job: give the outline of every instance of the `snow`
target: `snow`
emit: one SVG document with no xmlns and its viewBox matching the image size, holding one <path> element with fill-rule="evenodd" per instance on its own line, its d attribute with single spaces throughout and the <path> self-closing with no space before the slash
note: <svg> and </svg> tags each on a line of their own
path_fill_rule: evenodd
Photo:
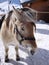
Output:
<svg viewBox="0 0 49 65">
<path fill-rule="evenodd" d="M 49 38 L 49 24 L 45 24 L 44 22 L 44 24 L 40 23 L 37 23 L 36 26 L 37 26 L 36 37 L 38 43 L 36 44 L 41 48 L 49 50 L 49 40 L 48 42 Z M 39 43 L 40 43 L 40 44 L 39 45 Z M 45 46 L 44 47 L 44 45 L 45 45 Z"/>
<path fill-rule="evenodd" d="M 5 63 L 4 60 L 4 55 L 5 55 L 3 43 L 1 39 L 0 40 L 0 65 L 49 65 L 49 40 L 48 42 L 49 38 L 49 24 L 43 23 L 39 21 L 39 22 L 36 23 L 37 30 L 36 31 L 35 36 L 38 48 L 37 49 L 34 55 L 33 56 L 29 53 L 27 49 L 26 49 L 21 46 L 19 48 L 19 54 L 21 59 L 19 60 L 21 61 L 16 61 L 15 58 L 16 60 L 15 54 L 15 50 L 13 46 L 9 46 L 9 52 L 8 52 L 10 60 L 9 63 Z M 2 60 L 1 61 L 1 59 L 2 59 Z M 12 61 L 12 59 L 13 59 L 13 60 Z"/>
<path fill-rule="evenodd" d="M 0 0 L 0 4 L 2 2 L 9 1 L 9 3 L 12 2 L 10 3 L 20 4 L 20 0 Z"/>
<path fill-rule="evenodd" d="M 13 9 L 12 6 L 15 6 L 15 8 L 22 8 L 22 5 L 14 3 L 10 3 L 9 5 L 9 1 L 5 1 L 5 2 L 0 3 L 0 14 L 7 14 L 5 13 L 10 12 L 8 11 Z"/>
<path fill-rule="evenodd" d="M 21 4 L 22 3 L 30 1 L 31 0 L 20 0 Z"/>
<path fill-rule="evenodd" d="M 1 3 L 0 4 L 0 14 L 3 14 L 7 12 L 8 10 L 8 1 L 5 2 Z M 6 6 L 5 7 L 5 5 L 6 5 Z"/>
</svg>

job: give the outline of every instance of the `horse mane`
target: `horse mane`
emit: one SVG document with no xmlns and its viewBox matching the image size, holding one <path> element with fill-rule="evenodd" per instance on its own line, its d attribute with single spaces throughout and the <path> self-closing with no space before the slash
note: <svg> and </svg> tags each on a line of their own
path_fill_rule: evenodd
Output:
<svg viewBox="0 0 49 65">
<path fill-rule="evenodd" d="M 9 27 L 9 24 L 10 18 L 12 14 L 13 10 L 11 10 L 10 12 L 9 10 L 8 16 L 5 18 L 7 27 Z"/>
<path fill-rule="evenodd" d="M 36 15 L 37 11 L 28 7 L 24 7 L 20 9 L 25 12 L 28 16 L 30 19 L 31 20 L 34 22 L 36 21 Z"/>
<path fill-rule="evenodd" d="M 5 20 L 5 15 L 4 14 L 0 20 L 0 30 L 2 25 L 4 18 Z"/>
<path fill-rule="evenodd" d="M 6 20 L 7 28 L 9 25 L 10 18 L 11 16 L 13 11 L 10 11 L 8 14 L 8 15 L 6 19 L 6 15 L 3 15 L 1 19 L 0 20 L 0 30 L 2 26 L 2 24 L 4 21 L 5 20 Z"/>
</svg>

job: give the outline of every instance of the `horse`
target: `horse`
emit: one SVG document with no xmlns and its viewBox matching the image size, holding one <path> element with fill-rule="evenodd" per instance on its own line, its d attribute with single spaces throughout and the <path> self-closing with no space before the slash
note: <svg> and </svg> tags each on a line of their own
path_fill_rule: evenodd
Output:
<svg viewBox="0 0 49 65">
<path fill-rule="evenodd" d="M 49 23 L 49 0 L 34 0 L 36 1 L 31 0 L 27 2 L 21 3 L 23 7 L 29 7 L 33 9 L 33 10 L 37 10 L 35 12 L 37 11 L 37 22 L 39 20 L 43 20 L 47 23 Z"/>
<path fill-rule="evenodd" d="M 34 27 L 36 32 L 35 18 L 35 14 L 37 13 L 34 13 L 32 9 L 27 7 L 25 7 L 18 10 L 19 11 L 18 16 L 19 22 L 18 20 L 16 28 L 17 34 L 17 38 L 20 44 L 24 46 L 26 49 L 26 47 L 30 47 L 30 50 L 29 50 L 33 56 L 33 54 L 34 54 L 37 48 L 36 40 L 34 34 Z M 15 7 L 14 10 L 16 11 Z"/>
<path fill-rule="evenodd" d="M 36 26 L 32 19 L 31 20 L 30 15 L 29 17 L 27 13 L 26 13 L 24 8 L 20 9 L 15 9 L 13 5 L 13 10 L 11 11 L 7 14 L 6 13 L 5 20 L 4 18 L 1 28 L 1 32 L 0 30 L 1 34 L 0 32 L 1 36 L 1 38 L 4 44 L 5 50 L 5 62 L 8 62 L 9 61 L 8 54 L 9 47 L 8 46 L 10 45 L 15 46 L 16 54 L 16 60 L 20 60 L 18 49 L 19 49 L 19 43 L 25 46 L 30 46 L 31 47 L 30 51 L 32 55 L 34 54 L 36 49 L 37 49 L 36 40 L 34 36 L 34 26 L 36 30 Z M 31 11 L 31 9 L 27 8 L 25 9 Z"/>
</svg>

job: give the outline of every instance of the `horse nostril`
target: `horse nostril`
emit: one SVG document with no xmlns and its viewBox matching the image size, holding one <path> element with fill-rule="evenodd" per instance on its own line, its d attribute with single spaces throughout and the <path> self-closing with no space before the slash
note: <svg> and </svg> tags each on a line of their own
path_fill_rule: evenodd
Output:
<svg viewBox="0 0 49 65">
<path fill-rule="evenodd" d="M 33 56 L 35 52 L 35 51 L 31 50 L 30 52 Z"/>
</svg>

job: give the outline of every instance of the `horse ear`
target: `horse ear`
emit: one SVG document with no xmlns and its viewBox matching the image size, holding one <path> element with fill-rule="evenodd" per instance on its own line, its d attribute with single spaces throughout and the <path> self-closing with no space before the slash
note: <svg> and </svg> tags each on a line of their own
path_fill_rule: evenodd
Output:
<svg viewBox="0 0 49 65">
<path fill-rule="evenodd" d="M 16 12 L 16 10 L 14 6 L 12 6 L 14 11 Z"/>
<path fill-rule="evenodd" d="M 7 27 L 9 27 L 10 18 L 12 14 L 13 11 L 10 11 L 8 14 L 7 13 L 5 18 Z"/>
<path fill-rule="evenodd" d="M 22 10 L 18 9 L 14 9 L 16 8 L 13 6 L 11 7 L 13 7 L 13 11 L 17 14 L 21 15 Z"/>
</svg>

